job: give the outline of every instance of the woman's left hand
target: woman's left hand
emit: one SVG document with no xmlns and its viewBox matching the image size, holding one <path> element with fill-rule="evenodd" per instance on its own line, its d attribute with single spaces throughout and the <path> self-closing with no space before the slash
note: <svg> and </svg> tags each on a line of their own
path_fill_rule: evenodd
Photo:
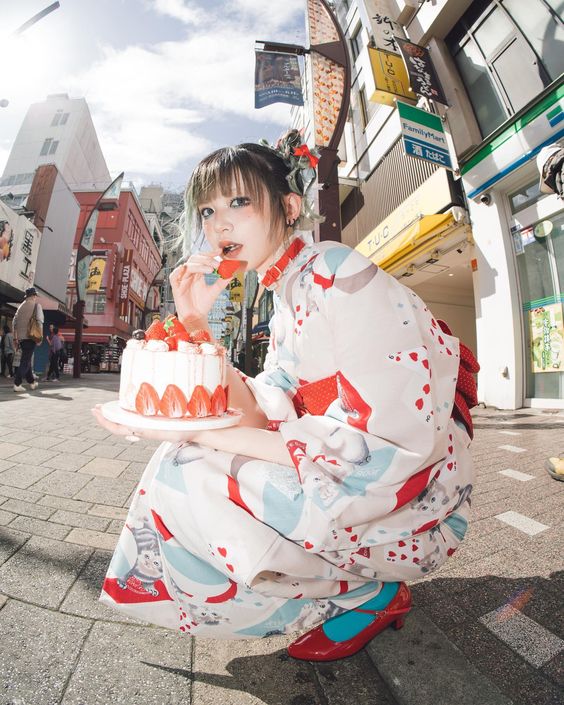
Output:
<svg viewBox="0 0 564 705">
<path fill-rule="evenodd" d="M 133 440 L 136 439 L 151 440 L 165 442 L 187 442 L 193 440 L 197 432 L 179 431 L 171 431 L 147 429 L 133 431 L 133 430 L 124 425 L 112 422 L 105 418 L 101 411 L 101 404 L 94 407 L 91 411 L 98 424 L 113 434 L 121 436 L 129 437 Z"/>
</svg>

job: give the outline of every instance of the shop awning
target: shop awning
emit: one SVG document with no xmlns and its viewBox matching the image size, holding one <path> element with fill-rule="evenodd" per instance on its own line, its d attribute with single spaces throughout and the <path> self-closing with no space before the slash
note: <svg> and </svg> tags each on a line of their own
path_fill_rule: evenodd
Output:
<svg viewBox="0 0 564 705">
<path fill-rule="evenodd" d="M 253 335 L 258 334 L 270 335 L 270 331 L 268 322 L 267 321 L 264 321 L 260 322 L 252 328 L 252 333 Z"/>
<path fill-rule="evenodd" d="M 452 212 L 448 212 L 443 214 L 425 215 L 405 228 L 392 238 L 386 245 L 375 252 L 371 259 L 385 271 L 389 272 L 410 261 L 422 254 L 433 249 L 438 241 L 442 240 L 455 222 Z"/>
</svg>

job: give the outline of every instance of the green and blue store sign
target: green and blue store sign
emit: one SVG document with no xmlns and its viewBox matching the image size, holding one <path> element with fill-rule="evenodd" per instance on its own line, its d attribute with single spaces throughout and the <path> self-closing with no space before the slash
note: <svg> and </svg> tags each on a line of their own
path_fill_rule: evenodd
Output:
<svg viewBox="0 0 564 705">
<path fill-rule="evenodd" d="M 564 85 L 560 85 L 546 95 L 536 104 L 495 137 L 465 162 L 461 168 L 462 179 L 468 198 L 472 199 L 498 182 L 535 157 L 543 147 L 553 143 L 564 137 Z"/>
</svg>

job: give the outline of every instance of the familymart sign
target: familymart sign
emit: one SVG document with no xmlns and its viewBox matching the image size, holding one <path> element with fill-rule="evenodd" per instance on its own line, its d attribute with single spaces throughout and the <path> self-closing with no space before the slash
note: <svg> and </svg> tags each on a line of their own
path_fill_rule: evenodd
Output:
<svg viewBox="0 0 564 705">
<path fill-rule="evenodd" d="M 406 154 L 438 165 L 452 170 L 453 168 L 441 119 L 437 116 L 397 100 L 398 110 L 404 147 Z"/>
</svg>

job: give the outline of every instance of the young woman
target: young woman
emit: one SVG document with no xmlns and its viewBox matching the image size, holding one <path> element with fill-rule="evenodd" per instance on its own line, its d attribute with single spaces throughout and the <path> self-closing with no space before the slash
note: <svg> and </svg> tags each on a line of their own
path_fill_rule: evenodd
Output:
<svg viewBox="0 0 564 705">
<path fill-rule="evenodd" d="M 316 161 L 293 131 L 275 148 L 250 143 L 218 150 L 199 163 L 187 187 L 186 199 L 211 248 L 193 255 L 170 275 L 178 315 L 188 330 L 207 328 L 207 314 L 227 281 L 207 285 L 204 275 L 214 271 L 217 256 L 245 261 L 247 270 L 256 270 L 263 285 L 276 293 L 270 348 L 263 372 L 252 380 L 229 368 L 230 404 L 245 412 L 239 427 L 183 433 L 142 432 L 136 435 L 165 441 L 150 462 L 141 481 L 104 584 L 102 599 L 134 616 L 193 635 L 227 639 L 302 632 L 288 649 L 294 658 L 328 661 L 353 654 L 391 623 L 399 629 L 411 605 L 411 594 L 404 581 L 422 577 L 442 564 L 457 548 L 466 530 L 473 471 L 469 451 L 471 421 L 462 395 L 454 405 L 460 358 L 458 340 L 443 331 L 421 299 L 354 250 L 335 242 L 314 243 L 294 231 L 305 209 L 303 193 Z M 115 433 L 131 435 L 130 429 L 106 421 L 97 408 L 94 413 L 100 424 Z"/>
</svg>

